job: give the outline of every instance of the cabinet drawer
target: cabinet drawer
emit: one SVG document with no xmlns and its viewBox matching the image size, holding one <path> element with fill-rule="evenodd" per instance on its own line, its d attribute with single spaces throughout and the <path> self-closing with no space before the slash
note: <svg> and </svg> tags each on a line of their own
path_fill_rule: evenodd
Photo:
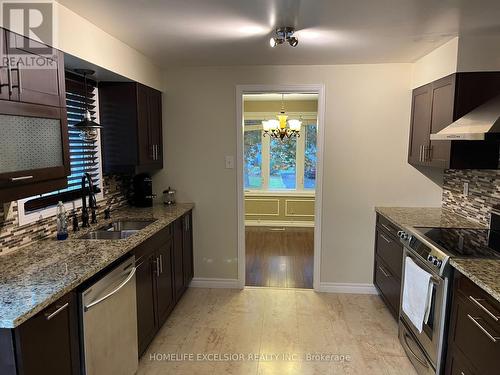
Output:
<svg viewBox="0 0 500 375">
<path fill-rule="evenodd" d="M 374 280 L 375 284 L 380 291 L 391 312 L 397 320 L 399 313 L 400 297 L 400 293 L 401 283 L 390 271 L 387 266 L 377 255 L 375 261 Z"/>
<path fill-rule="evenodd" d="M 377 218 L 377 225 L 392 235 L 397 238 L 397 234 L 401 229 L 386 218 L 378 213 Z"/>
<path fill-rule="evenodd" d="M 457 276 L 457 289 L 469 303 L 473 305 L 480 310 L 482 314 L 489 324 L 491 324 L 496 330 L 500 332 L 500 303 L 493 298 L 486 292 L 475 284 L 469 279 L 463 275 Z"/>
<path fill-rule="evenodd" d="M 471 369 L 471 365 L 461 352 L 453 350 L 449 352 L 447 360 L 447 367 L 444 375 L 475 375 L 476 373 Z"/>
<path fill-rule="evenodd" d="M 484 311 L 458 293 L 455 308 L 456 319 L 452 333 L 452 340 L 454 347 L 460 350 L 480 373 L 485 375 L 490 374 L 496 374 L 500 365 L 500 333 L 497 326 L 496 328 L 486 319 Z"/>
<path fill-rule="evenodd" d="M 396 239 L 377 227 L 376 232 L 376 242 L 375 247 L 376 253 L 384 262 L 389 268 L 396 278 L 401 279 L 402 273 L 403 245 Z"/>
</svg>

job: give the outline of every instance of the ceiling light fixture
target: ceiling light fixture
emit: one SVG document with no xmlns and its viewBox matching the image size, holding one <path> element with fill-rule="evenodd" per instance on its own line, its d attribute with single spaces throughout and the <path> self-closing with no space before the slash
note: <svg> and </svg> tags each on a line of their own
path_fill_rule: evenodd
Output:
<svg viewBox="0 0 500 375">
<path fill-rule="evenodd" d="M 296 47 L 298 44 L 298 39 L 295 37 L 293 35 L 295 31 L 296 30 L 292 27 L 280 27 L 275 30 L 275 32 L 276 36 L 271 38 L 269 42 L 271 47 L 273 47 L 273 48 L 278 45 L 287 42 L 291 45 L 289 46 Z"/>
<path fill-rule="evenodd" d="M 84 105 L 85 109 L 85 112 L 82 120 L 75 124 L 74 127 L 80 131 L 80 136 L 84 141 L 93 142 L 97 140 L 98 134 L 98 129 L 103 128 L 99 124 L 92 120 L 91 114 L 88 105 L 89 101 L 88 97 L 87 82 L 87 75 L 92 75 L 95 73 L 93 70 L 85 69 L 75 69 L 75 73 L 83 75 L 84 79 L 85 95 L 84 99 L 85 101 Z"/>
<path fill-rule="evenodd" d="M 289 139 L 293 137 L 300 137 L 301 120 L 296 119 L 292 119 L 288 120 L 288 115 L 286 115 L 284 105 L 284 95 L 282 92 L 282 107 L 280 112 L 277 116 L 277 119 L 273 119 L 264 121 L 262 123 L 264 135 L 268 135 L 270 138 L 274 138 L 279 139 L 282 141 L 286 138 L 285 137 Z"/>
</svg>

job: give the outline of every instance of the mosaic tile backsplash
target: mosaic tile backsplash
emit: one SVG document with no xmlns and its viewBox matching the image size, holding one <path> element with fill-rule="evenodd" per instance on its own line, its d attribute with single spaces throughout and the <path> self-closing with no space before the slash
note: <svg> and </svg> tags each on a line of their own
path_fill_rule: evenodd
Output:
<svg viewBox="0 0 500 375">
<path fill-rule="evenodd" d="M 489 224 L 491 207 L 500 204 L 500 170 L 446 170 L 444 176 L 442 206 L 458 214 L 487 225 Z M 463 194 L 464 182 L 469 182 L 469 194 L 466 196 Z"/>
<path fill-rule="evenodd" d="M 0 205 L 0 256 L 12 252 L 19 248 L 48 237 L 56 235 L 56 223 L 54 217 L 50 217 L 25 225 L 19 226 L 17 202 L 12 202 L 8 204 Z M 111 207 L 112 210 L 127 204 L 127 197 L 126 193 L 129 180 L 125 177 L 113 176 L 104 176 L 103 180 L 104 190 L 104 200 L 98 203 L 98 217 L 103 216 L 103 212 L 106 207 Z M 68 227 L 71 231 L 71 222 L 69 219 Z M 81 214 L 79 208 L 77 215 Z M 71 216 L 71 212 L 67 213 Z"/>
</svg>

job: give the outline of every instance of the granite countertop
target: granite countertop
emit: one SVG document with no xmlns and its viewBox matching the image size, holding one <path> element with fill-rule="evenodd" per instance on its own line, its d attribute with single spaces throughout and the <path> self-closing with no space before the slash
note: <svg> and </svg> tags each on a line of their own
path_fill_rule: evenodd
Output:
<svg viewBox="0 0 500 375">
<path fill-rule="evenodd" d="M 376 207 L 375 210 L 396 225 L 402 227 L 406 226 L 413 227 L 419 226 L 424 227 L 461 228 L 483 229 L 488 227 L 483 224 L 463 217 L 451 211 L 437 207 Z"/>
<path fill-rule="evenodd" d="M 466 276 L 477 285 L 491 295 L 495 299 L 500 302 L 500 260 L 490 259 L 451 259 L 450 264 L 456 269 Z"/>
<path fill-rule="evenodd" d="M 113 211 L 111 219 L 101 221 L 93 227 L 77 233 L 77 237 L 91 230 L 120 219 L 156 219 L 155 222 L 126 239 L 116 240 L 78 240 L 73 234 L 67 241 L 43 240 L 14 252 L 0 257 L 0 328 L 15 328 L 97 273 L 153 235 L 194 207 L 191 203 L 180 203 L 172 206 L 156 205 L 149 208 L 138 208 L 126 207 Z"/>
</svg>

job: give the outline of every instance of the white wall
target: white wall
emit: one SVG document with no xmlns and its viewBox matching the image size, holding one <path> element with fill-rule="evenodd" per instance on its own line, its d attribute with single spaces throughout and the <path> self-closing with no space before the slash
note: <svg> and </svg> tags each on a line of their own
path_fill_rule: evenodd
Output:
<svg viewBox="0 0 500 375">
<path fill-rule="evenodd" d="M 500 35 L 489 34 L 487 35 L 472 35 L 460 37 L 459 41 L 458 56 L 458 71 L 462 72 L 485 71 L 500 71 Z"/>
<path fill-rule="evenodd" d="M 167 71 L 165 76 L 166 90 L 164 112 L 164 136 L 165 168 L 153 177 L 156 193 L 171 185 L 177 189 L 179 201 L 192 201 L 196 204 L 194 220 L 195 234 L 195 277 L 237 279 L 237 233 L 236 170 L 224 169 L 224 156 L 236 154 L 235 90 L 236 84 L 299 84 L 324 83 L 326 87 L 326 116 L 323 199 L 322 282 L 367 283 L 372 282 L 373 252 L 375 218 L 374 207 L 378 205 L 395 206 L 441 206 L 441 188 L 406 162 L 409 129 L 411 64 L 381 64 L 377 65 L 314 66 L 277 66 L 180 68 Z"/>
<path fill-rule="evenodd" d="M 453 73 L 457 72 L 458 60 L 459 37 L 456 37 L 421 58 L 414 63 L 412 67 L 412 80 L 411 87 L 415 88 L 426 84 Z"/>
</svg>

